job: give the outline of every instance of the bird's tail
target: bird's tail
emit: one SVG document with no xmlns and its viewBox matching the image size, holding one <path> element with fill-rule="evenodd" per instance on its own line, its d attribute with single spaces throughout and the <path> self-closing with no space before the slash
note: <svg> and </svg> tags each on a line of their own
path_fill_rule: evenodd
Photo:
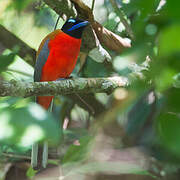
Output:
<svg viewBox="0 0 180 180">
<path fill-rule="evenodd" d="M 36 100 L 37 103 L 50 112 L 51 107 L 50 109 L 50 107 L 52 103 L 52 101 L 54 97 L 55 96 L 38 96 Z"/>
<path fill-rule="evenodd" d="M 46 140 L 43 144 L 43 148 L 42 146 L 39 147 L 37 142 L 32 145 L 31 162 L 31 164 L 33 168 L 38 170 L 42 168 L 46 168 L 48 161 L 48 143 Z M 53 96 L 41 96 L 36 98 L 36 102 L 42 106 L 50 112 L 52 112 L 53 104 Z"/>
</svg>

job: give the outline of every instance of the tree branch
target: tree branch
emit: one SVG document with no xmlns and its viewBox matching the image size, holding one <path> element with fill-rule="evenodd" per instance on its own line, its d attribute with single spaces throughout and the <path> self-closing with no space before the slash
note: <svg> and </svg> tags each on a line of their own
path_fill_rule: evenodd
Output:
<svg viewBox="0 0 180 180">
<path fill-rule="evenodd" d="M 73 16 L 77 16 L 77 12 L 74 6 L 74 4 L 72 4 L 70 0 L 42 0 L 58 14 L 62 17 L 64 15 L 66 15 L 67 19 L 68 18 L 72 16 L 75 17 Z"/>
<path fill-rule="evenodd" d="M 28 63 L 33 66 L 34 66 L 35 61 L 36 57 L 36 52 L 33 48 L 29 47 L 26 43 L 19 39 L 19 38 L 9 31 L 7 29 L 1 25 L 0 26 L 0 41 L 3 45 L 5 47 L 9 49 L 13 50 L 13 49 L 16 45 L 19 48 L 18 55 Z"/>
<path fill-rule="evenodd" d="M 91 8 L 90 8 L 81 0 L 43 0 L 46 4 L 54 10 L 58 14 L 62 17 L 64 14 L 68 18 L 71 16 L 75 17 L 77 16 L 81 18 L 89 20 L 101 44 L 102 44 L 107 48 L 114 51 L 119 52 L 117 53 L 122 52 L 123 49 L 131 47 L 131 46 L 130 42 L 126 42 L 125 39 L 119 36 L 108 30 L 104 27 L 94 20 L 94 16 Z M 93 32 L 92 28 L 88 27 L 84 33 L 82 42 L 81 51 L 87 53 L 93 49 L 97 47 L 96 40 L 96 38 Z"/>
<path fill-rule="evenodd" d="M 78 15 L 87 19 L 90 19 L 93 28 L 96 33 L 97 37 L 95 37 L 93 30 L 89 27 L 87 28 L 85 33 L 84 33 L 82 42 L 81 51 L 87 53 L 93 49 L 96 49 L 98 45 L 96 40 L 98 36 L 98 38 L 101 44 L 102 44 L 107 48 L 114 51 L 118 52 L 122 52 L 125 48 L 127 48 L 131 47 L 131 44 L 124 39 L 110 31 L 105 28 L 94 20 L 93 15 L 91 9 L 86 6 L 82 1 L 76 0 L 42 0 L 50 7 L 58 13 L 61 17 L 64 15 L 67 17 L 73 16 L 74 17 Z M 16 36 L 1 25 L 0 26 L 0 41 L 4 47 L 13 50 L 14 47 L 18 46 L 19 50 L 18 55 L 23 59 L 29 64 L 33 66 L 34 66 L 36 57 L 36 52 L 33 48 L 29 47 L 26 43 L 21 40 Z M 70 1 L 74 1 L 75 5 Z M 7 42 L 7 38 L 8 36 L 8 40 Z M 76 9 L 75 7 L 76 4 Z"/>
<path fill-rule="evenodd" d="M 13 80 L 9 81 L 11 82 L 4 81 L 0 81 L 0 96 L 2 97 L 6 96 L 23 97 L 35 96 L 52 95 L 71 94 L 76 93 L 80 93 L 105 92 L 109 93 L 113 91 L 115 89 L 119 87 L 124 87 L 128 85 L 128 82 L 126 78 L 122 77 L 111 77 L 107 78 L 83 78 L 69 79 L 57 81 L 45 82 L 25 82 Z"/>
<path fill-rule="evenodd" d="M 91 9 L 93 12 L 95 4 L 95 0 L 92 0 L 92 4 Z"/>
<path fill-rule="evenodd" d="M 77 17 L 77 16 L 84 19 L 88 19 L 88 17 L 84 14 L 84 10 L 82 14 L 82 12 L 77 12 L 77 11 L 74 4 L 69 0 L 43 0 L 44 2 L 58 14 L 62 17 L 67 17 L 65 18 L 73 17 Z M 89 26 L 87 29 L 86 27 L 86 31 L 83 36 L 82 42 L 81 51 L 87 53 L 92 49 L 96 47 L 95 38 L 92 30 Z"/>
</svg>

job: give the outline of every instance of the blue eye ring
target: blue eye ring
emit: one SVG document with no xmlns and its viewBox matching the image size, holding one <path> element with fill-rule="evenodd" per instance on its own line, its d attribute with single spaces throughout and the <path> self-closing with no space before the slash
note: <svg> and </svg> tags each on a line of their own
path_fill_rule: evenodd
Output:
<svg viewBox="0 0 180 180">
<path fill-rule="evenodd" d="M 74 19 L 70 19 L 68 20 L 69 24 L 70 22 L 75 23 L 77 21 Z"/>
</svg>

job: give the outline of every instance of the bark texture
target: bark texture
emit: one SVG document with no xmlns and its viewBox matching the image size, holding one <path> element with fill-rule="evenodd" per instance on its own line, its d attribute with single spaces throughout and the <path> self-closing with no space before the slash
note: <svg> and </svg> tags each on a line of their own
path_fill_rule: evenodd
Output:
<svg viewBox="0 0 180 180">
<path fill-rule="evenodd" d="M 66 94 L 81 93 L 104 92 L 110 93 L 115 89 L 119 87 L 125 87 L 129 84 L 128 83 L 127 79 L 123 77 L 112 77 L 108 78 L 83 78 L 69 79 L 56 81 L 46 82 L 26 82 L 11 80 L 10 82 L 4 81 L 0 81 L 0 97 L 9 96 L 22 97 L 50 95 L 57 95 Z"/>
</svg>

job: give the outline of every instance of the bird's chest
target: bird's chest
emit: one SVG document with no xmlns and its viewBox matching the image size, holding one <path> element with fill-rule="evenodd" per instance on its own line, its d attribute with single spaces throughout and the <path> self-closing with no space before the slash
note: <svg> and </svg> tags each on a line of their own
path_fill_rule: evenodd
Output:
<svg viewBox="0 0 180 180">
<path fill-rule="evenodd" d="M 50 50 L 48 59 L 47 60 L 46 64 L 43 69 L 46 79 L 51 80 L 55 80 L 59 78 L 65 78 L 69 76 L 72 72 L 76 64 L 76 63 L 78 56 L 80 50 L 81 40 L 77 39 L 77 40 L 73 38 L 74 39 L 57 39 L 53 41 L 50 42 L 49 47 Z M 46 76 L 50 75 L 49 76 L 49 77 Z"/>
</svg>

